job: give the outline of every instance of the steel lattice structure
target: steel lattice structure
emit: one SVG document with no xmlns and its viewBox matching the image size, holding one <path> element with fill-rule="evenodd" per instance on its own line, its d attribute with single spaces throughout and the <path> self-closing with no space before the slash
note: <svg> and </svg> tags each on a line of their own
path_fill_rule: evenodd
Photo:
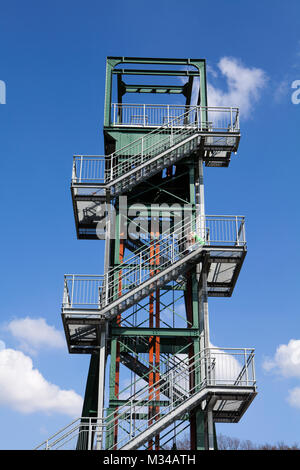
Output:
<svg viewBox="0 0 300 470">
<path fill-rule="evenodd" d="M 240 138 L 239 109 L 231 107 L 209 107 L 207 101 L 205 59 L 168 59 L 107 57 L 104 120 L 104 156 L 74 155 L 71 188 L 77 235 L 79 239 L 105 239 L 103 275 L 80 275 L 70 274 L 65 276 L 62 318 L 70 353 L 87 353 L 91 355 L 82 416 L 47 441 L 46 448 L 65 447 L 76 442 L 76 449 L 140 449 L 157 450 L 175 448 L 178 434 L 189 432 L 191 449 L 217 449 L 215 422 L 238 422 L 256 394 L 254 350 L 245 348 L 213 348 L 209 342 L 208 297 L 231 297 L 247 251 L 244 216 L 207 215 L 205 211 L 203 167 L 229 167 L 232 152 L 237 152 Z M 148 100 L 146 105 L 142 100 L 146 93 Z M 135 96 L 136 102 L 131 102 L 131 96 Z"/>
</svg>

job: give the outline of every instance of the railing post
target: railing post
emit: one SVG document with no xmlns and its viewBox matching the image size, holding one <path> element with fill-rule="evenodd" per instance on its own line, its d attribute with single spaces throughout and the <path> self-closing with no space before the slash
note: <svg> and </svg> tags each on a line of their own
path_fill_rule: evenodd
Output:
<svg viewBox="0 0 300 470">
<path fill-rule="evenodd" d="M 143 159 L 144 147 L 144 137 L 142 137 L 141 142 L 141 163 L 143 163 Z"/>
<path fill-rule="evenodd" d="M 236 215 L 235 217 L 236 233 L 236 238 L 237 246 L 241 245 L 240 244 L 239 241 L 239 237 L 238 222 L 238 218 Z"/>
<path fill-rule="evenodd" d="M 256 382 L 255 371 L 254 359 L 254 355 L 253 351 L 251 351 L 251 355 L 252 369 L 252 376 L 253 386 L 254 386 Z"/>
<path fill-rule="evenodd" d="M 145 116 L 146 111 L 146 107 L 144 106 L 146 106 L 144 103 L 143 108 L 143 116 L 144 128 L 146 124 L 146 114 Z"/>
<path fill-rule="evenodd" d="M 173 410 L 173 408 L 174 402 L 173 404 L 174 399 L 173 392 L 174 392 L 173 381 L 173 370 L 171 370 L 170 373 L 170 396 L 171 410 Z"/>
<path fill-rule="evenodd" d="M 64 289 L 63 302 L 63 306 L 68 305 L 69 307 L 69 297 L 68 286 L 67 281 L 65 276 L 64 281 Z"/>
<path fill-rule="evenodd" d="M 110 181 L 114 180 L 113 179 L 113 168 L 114 158 L 112 154 L 110 165 L 111 163 L 110 174 Z"/>
<path fill-rule="evenodd" d="M 74 290 L 75 281 L 75 277 L 76 276 L 72 275 L 72 287 L 71 302 L 71 307 L 73 306 Z"/>
<path fill-rule="evenodd" d="M 76 158 L 74 155 L 73 160 L 72 175 L 72 181 L 75 182 L 76 180 Z"/>
<path fill-rule="evenodd" d="M 140 253 L 139 269 L 139 284 L 143 283 L 142 282 L 142 253 Z"/>
<path fill-rule="evenodd" d="M 245 221 L 243 217 L 242 222 L 242 229 L 243 237 L 243 241 L 244 245 L 246 243 L 245 228 Z"/>
<path fill-rule="evenodd" d="M 133 419 L 132 412 L 132 400 L 130 400 L 130 437 L 131 439 L 133 435 L 132 430 L 132 423 Z"/>
<path fill-rule="evenodd" d="M 210 354 L 210 350 L 208 347 L 206 350 L 206 355 L 207 373 L 207 385 L 210 386 L 212 385 L 211 380 L 211 365 Z"/>
<path fill-rule="evenodd" d="M 79 182 L 81 182 L 82 172 L 83 158 L 83 156 L 81 156 L 80 159 L 80 167 L 79 178 Z"/>
<path fill-rule="evenodd" d="M 108 285 L 108 272 L 106 272 L 105 275 L 105 281 L 104 279 L 105 285 L 105 306 L 107 306 L 109 302 L 108 295 L 109 290 Z"/>
<path fill-rule="evenodd" d="M 240 128 L 239 121 L 239 108 L 237 108 L 236 113 L 235 128 L 239 129 Z"/>
<path fill-rule="evenodd" d="M 175 251 L 174 242 L 175 242 L 174 237 L 174 233 L 172 233 L 172 238 L 171 253 L 171 260 L 173 264 L 174 262 L 175 254 L 174 256 Z"/>
<path fill-rule="evenodd" d="M 92 433 L 91 418 L 89 418 L 89 422 L 88 427 L 89 428 L 88 435 L 88 450 L 92 450 L 92 442 L 91 444 L 92 438 Z"/>
<path fill-rule="evenodd" d="M 248 370 L 247 357 L 247 353 L 245 348 L 244 350 L 244 357 L 245 365 L 246 381 L 246 386 L 248 386 Z"/>
</svg>

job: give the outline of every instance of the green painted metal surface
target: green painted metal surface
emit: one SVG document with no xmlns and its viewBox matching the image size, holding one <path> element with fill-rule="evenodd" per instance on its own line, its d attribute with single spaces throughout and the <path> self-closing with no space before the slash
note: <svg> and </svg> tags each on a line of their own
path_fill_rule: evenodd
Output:
<svg viewBox="0 0 300 470">
<path fill-rule="evenodd" d="M 104 133 L 105 153 L 109 154 L 126 146 L 144 135 L 148 134 L 152 130 L 145 127 L 133 126 L 129 127 L 117 125 L 113 126 L 111 120 L 111 110 L 114 80 L 117 76 L 116 82 L 117 90 L 115 90 L 119 104 L 125 94 L 145 93 L 145 96 L 171 94 L 184 96 L 186 105 L 190 105 L 193 80 L 199 77 L 200 84 L 197 105 L 207 106 L 207 93 L 205 59 L 175 59 L 123 57 L 107 57 L 104 114 Z M 188 291 L 187 284 L 183 284 L 179 287 L 166 286 L 166 290 L 173 296 L 175 291 L 182 290 L 185 295 L 185 305 L 190 305 L 190 318 L 188 323 L 186 318 L 184 327 L 151 328 L 144 325 L 120 326 L 114 321 L 110 328 L 108 349 L 110 354 L 108 391 L 109 407 L 107 414 L 112 413 L 125 402 L 116 396 L 117 365 L 118 355 L 118 339 L 120 351 L 127 351 L 131 349 L 122 344 L 122 339 L 140 337 L 145 339 L 146 343 L 135 344 L 135 354 L 144 354 L 148 352 L 147 342 L 151 336 L 161 338 L 160 348 L 161 354 L 177 354 L 189 347 L 193 349 L 193 354 L 197 354 L 200 349 L 199 337 L 204 326 L 199 323 L 198 298 L 198 286 L 195 268 L 190 273 L 190 286 Z M 191 210 L 195 212 L 196 207 L 195 194 L 195 174 L 194 159 L 186 159 L 177 166 L 177 173 L 171 178 L 163 179 L 161 175 L 157 175 L 127 195 L 130 203 L 139 203 L 147 205 L 153 203 L 155 198 L 158 204 L 178 202 L 182 204 L 190 204 Z M 188 81 L 185 85 L 164 84 L 159 85 L 152 83 L 135 85 L 124 82 L 127 75 L 133 75 L 149 77 L 187 77 Z M 190 418 L 193 422 L 194 444 L 197 450 L 205 449 L 205 417 L 202 411 L 197 410 L 191 413 Z M 97 409 L 97 404 L 95 400 L 95 386 L 97 388 L 95 359 L 92 357 L 84 405 L 83 415 L 93 409 Z M 120 245 L 118 201 L 115 201 L 117 216 L 115 239 L 110 241 L 110 267 L 114 267 L 120 264 Z M 114 444 L 114 429 L 108 429 L 106 433 L 106 448 L 111 448 Z M 157 400 L 156 406 L 165 404 L 163 400 Z M 201 377 L 196 377 L 196 381 L 200 384 Z M 139 68 L 129 68 L 134 64 Z M 149 65 L 156 67 L 150 70 Z M 160 308 L 164 309 L 163 301 Z M 117 290 L 113 295 L 118 296 Z M 147 414 L 142 418 L 147 419 Z M 182 419 L 187 420 L 185 415 Z"/>
</svg>

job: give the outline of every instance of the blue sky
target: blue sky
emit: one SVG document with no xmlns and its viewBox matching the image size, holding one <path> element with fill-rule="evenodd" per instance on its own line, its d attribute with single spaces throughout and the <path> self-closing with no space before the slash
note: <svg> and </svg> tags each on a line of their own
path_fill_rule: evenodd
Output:
<svg viewBox="0 0 300 470">
<path fill-rule="evenodd" d="M 289 444 L 300 443 L 300 386 L 299 257 L 299 137 L 300 105 L 291 103 L 292 82 L 300 79 L 300 6 L 298 1 L 216 1 L 211 4 L 197 0 L 182 2 L 166 0 L 113 2 L 53 0 L 49 2 L 11 0 L 0 6 L 0 80 L 6 83 L 6 104 L 0 104 L 0 194 L 2 211 L 1 250 L 0 355 L 5 353 L 6 361 L 0 373 L 0 412 L 1 420 L 0 449 L 30 449 L 71 420 L 83 397 L 89 357 L 68 354 L 63 338 L 60 311 L 64 273 L 102 273 L 103 266 L 101 242 L 76 240 L 69 186 L 73 154 L 103 154 L 102 132 L 104 96 L 105 60 L 108 55 L 122 56 L 203 58 L 207 60 L 211 100 L 227 105 L 241 105 L 242 116 L 241 123 L 242 137 L 239 150 L 229 169 L 205 169 L 207 214 L 245 214 L 248 253 L 232 299 L 214 299 L 210 301 L 211 342 L 221 347 L 254 347 L 256 351 L 256 368 L 259 394 L 239 424 L 217 426 L 218 432 L 259 443 L 284 441 Z M 70 407 L 65 411 L 61 405 L 66 391 Z"/>
</svg>

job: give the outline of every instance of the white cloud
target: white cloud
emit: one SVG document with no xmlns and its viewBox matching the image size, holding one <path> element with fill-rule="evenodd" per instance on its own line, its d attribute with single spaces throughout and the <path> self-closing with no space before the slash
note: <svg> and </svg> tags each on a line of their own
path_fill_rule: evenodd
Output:
<svg viewBox="0 0 300 470">
<path fill-rule="evenodd" d="M 207 64 L 206 67 L 207 74 L 211 74 L 212 76 L 216 78 L 218 75 L 218 73 L 211 65 Z"/>
<path fill-rule="evenodd" d="M 80 415 L 82 404 L 82 399 L 74 390 L 62 390 L 58 386 L 47 381 L 39 371 L 33 368 L 33 363 L 31 358 L 20 351 L 12 349 L 2 349 L 0 352 L 0 404 L 11 407 L 13 409 L 25 413 L 41 412 L 65 414 L 74 417 Z"/>
<path fill-rule="evenodd" d="M 279 104 L 286 100 L 287 95 L 291 95 L 291 81 L 286 78 L 282 80 L 275 87 L 273 94 L 275 103 Z"/>
<path fill-rule="evenodd" d="M 289 404 L 293 407 L 298 408 L 300 409 L 300 387 L 295 387 L 295 388 L 289 391 L 289 394 L 287 400 Z"/>
<path fill-rule="evenodd" d="M 273 369 L 281 375 L 285 377 L 300 377 L 300 340 L 291 339 L 287 345 L 281 344 L 277 349 L 275 353 L 274 358 L 270 359 L 269 358 L 264 361 L 263 366 L 266 371 L 269 371 Z"/>
<path fill-rule="evenodd" d="M 208 89 L 208 106 L 235 106 L 240 108 L 241 115 L 245 118 L 249 116 L 253 108 L 254 103 L 258 101 L 262 90 L 265 86 L 267 82 L 267 77 L 265 72 L 261 69 L 252 67 L 252 69 L 243 65 L 238 59 L 230 57 L 222 57 L 218 64 L 218 67 L 222 75 L 226 78 L 227 86 L 227 90 L 225 92 L 209 83 L 207 87 Z"/>
<path fill-rule="evenodd" d="M 19 348 L 34 355 L 41 347 L 61 348 L 65 347 L 65 340 L 62 332 L 47 324 L 46 320 L 43 318 L 34 319 L 29 317 L 12 320 L 7 326 L 7 328 L 14 337 L 20 341 Z"/>
</svg>

